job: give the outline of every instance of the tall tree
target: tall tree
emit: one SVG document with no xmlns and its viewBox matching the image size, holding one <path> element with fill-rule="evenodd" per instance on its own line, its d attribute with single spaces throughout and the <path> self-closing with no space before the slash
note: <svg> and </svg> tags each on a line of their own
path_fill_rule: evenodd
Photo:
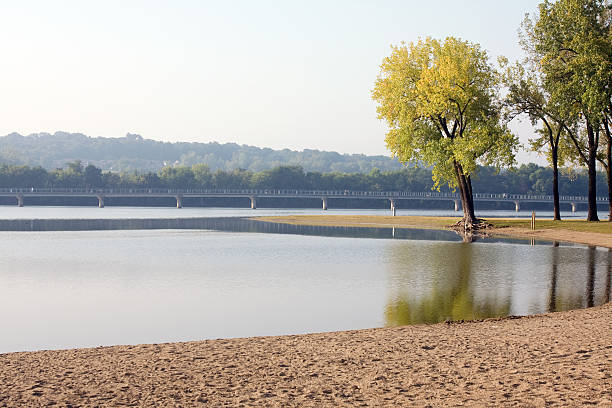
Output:
<svg viewBox="0 0 612 408">
<path fill-rule="evenodd" d="M 607 0 L 560 0 L 553 3 L 547 0 L 539 5 L 539 14 L 526 18 L 523 24 L 525 43 L 533 60 L 537 63 L 544 76 L 543 84 L 553 101 L 560 106 L 564 115 L 582 121 L 583 135 L 568 124 L 564 126 L 579 156 L 587 166 L 589 175 L 588 194 L 589 199 L 587 221 L 598 221 L 596 198 L 596 162 L 603 119 L 603 113 L 610 102 L 610 78 L 612 70 L 612 61 L 609 43 L 609 19 L 605 18 L 609 6 Z"/>
<path fill-rule="evenodd" d="M 389 128 L 386 138 L 387 147 L 403 163 L 416 163 L 423 162 L 432 167 L 432 176 L 437 189 L 442 183 L 459 190 L 463 211 L 463 225 L 468 231 L 478 222 L 475 216 L 471 178 L 479 163 L 503 166 L 513 164 L 517 139 L 501 122 L 496 72 L 488 62 L 487 54 L 476 44 L 450 37 L 442 41 L 430 38 L 406 45 L 393 46 L 391 55 L 385 59 L 371 96 L 378 102 L 378 117 L 387 121 Z"/>
<path fill-rule="evenodd" d="M 95 188 L 103 186 L 102 177 L 102 173 L 101 169 L 91 164 L 90 164 L 85 167 L 83 172 L 84 174 L 84 182 L 87 187 L 93 187 Z"/>
<path fill-rule="evenodd" d="M 605 169 L 607 178 L 608 190 L 609 212 L 608 217 L 608 221 L 612 223 L 612 136 L 611 132 L 612 124 L 612 101 L 605 113 L 603 123 L 605 137 L 606 143 L 606 148 L 605 159 L 602 159 L 601 162 Z"/>
<path fill-rule="evenodd" d="M 526 70 L 524 65 L 518 63 L 512 66 L 508 66 L 508 61 L 504 58 L 500 58 L 500 64 L 504 70 L 502 74 L 502 80 L 507 88 L 507 93 L 504 99 L 506 110 L 507 119 L 511 120 L 520 115 L 527 115 L 533 125 L 541 124 L 537 137 L 530 140 L 533 150 L 545 154 L 553 170 L 552 188 L 553 198 L 554 220 L 560 220 L 559 187 L 559 153 L 562 140 L 561 138 L 568 120 L 562 118 L 558 107 L 550 100 L 550 96 L 543 87 L 541 77 L 536 70 Z"/>
</svg>

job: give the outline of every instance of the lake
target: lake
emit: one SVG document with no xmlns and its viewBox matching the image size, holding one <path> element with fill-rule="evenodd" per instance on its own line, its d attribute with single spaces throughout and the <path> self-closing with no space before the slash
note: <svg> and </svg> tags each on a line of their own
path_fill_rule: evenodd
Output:
<svg viewBox="0 0 612 408">
<path fill-rule="evenodd" d="M 1 207 L 0 218 L 102 218 L 148 218 L 203 217 L 216 218 L 216 229 L 0 232 L 0 322 L 2 326 L 0 352 L 194 340 L 330 331 L 512 315 L 522 315 L 599 305 L 609 300 L 612 271 L 610 251 L 580 246 L 501 239 L 464 244 L 454 232 L 442 231 L 270 226 L 274 224 L 227 218 L 253 215 L 253 210 L 219 209 L 178 209 Z M 319 213 L 323 211 L 255 210 L 256 215 Z M 330 213 L 386 213 L 379 211 L 328 211 Z"/>
</svg>

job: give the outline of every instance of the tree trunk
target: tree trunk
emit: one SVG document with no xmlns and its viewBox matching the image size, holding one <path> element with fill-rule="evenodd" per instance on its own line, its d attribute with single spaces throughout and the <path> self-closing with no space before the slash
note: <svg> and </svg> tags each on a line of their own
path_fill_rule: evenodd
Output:
<svg viewBox="0 0 612 408">
<path fill-rule="evenodd" d="M 464 230 L 472 230 L 477 221 L 474 211 L 473 200 L 471 189 L 471 184 L 463 173 L 461 166 L 455 162 L 454 166 L 457 179 L 457 184 L 459 189 L 462 206 L 464 215 L 463 218 Z"/>
<path fill-rule="evenodd" d="M 558 173 L 558 145 L 551 145 L 551 155 L 553 170 L 553 199 L 554 215 L 553 220 L 561 220 L 560 211 L 559 196 Z"/>
<path fill-rule="evenodd" d="M 608 193 L 609 205 L 609 210 L 608 221 L 612 223 L 612 137 L 610 134 L 610 130 L 607 122 L 607 118 L 605 118 L 604 123 L 604 127 L 606 135 L 607 147 L 607 166 L 606 170 L 607 176 Z"/>
<path fill-rule="evenodd" d="M 593 128 L 587 119 L 588 145 L 589 154 L 588 159 L 588 208 L 587 221 L 600 221 L 597 214 L 596 191 L 596 161 L 597 145 L 595 141 L 595 136 Z"/>
<path fill-rule="evenodd" d="M 472 212 L 473 213 L 475 212 L 474 208 L 473 193 L 472 189 L 471 176 L 467 175 L 469 176 L 466 176 L 466 180 L 468 195 L 471 204 Z"/>
</svg>

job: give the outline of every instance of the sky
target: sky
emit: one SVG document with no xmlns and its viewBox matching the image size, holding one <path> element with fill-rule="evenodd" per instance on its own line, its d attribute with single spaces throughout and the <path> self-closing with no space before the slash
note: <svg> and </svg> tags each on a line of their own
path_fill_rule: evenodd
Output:
<svg viewBox="0 0 612 408">
<path fill-rule="evenodd" d="M 66 131 L 106 137 L 122 137 L 128 132 L 163 141 L 231 142 L 280 149 L 315 149 L 352 153 L 389 155 L 384 142 L 386 125 L 378 119 L 371 93 L 382 59 L 390 53 L 390 46 L 428 36 L 439 38 L 454 36 L 481 44 L 494 62 L 499 54 L 514 60 L 523 56 L 516 34 L 526 13 L 534 13 L 540 0 L 403 0 L 316 0 L 198 1 L 192 0 L 18 1 L 0 0 L 0 134 Z M 534 132 L 526 121 L 512 126 L 523 143 Z M 520 162 L 540 160 L 533 154 L 520 153 Z"/>
</svg>

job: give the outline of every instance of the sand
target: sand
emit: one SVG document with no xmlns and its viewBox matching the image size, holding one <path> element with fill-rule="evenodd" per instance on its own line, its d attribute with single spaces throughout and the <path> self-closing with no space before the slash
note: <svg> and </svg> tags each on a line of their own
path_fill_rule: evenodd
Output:
<svg viewBox="0 0 612 408">
<path fill-rule="evenodd" d="M 579 243 L 592 246 L 596 246 L 612 248 L 612 234 L 592 232 L 578 231 L 574 231 L 562 229 L 548 229 L 530 230 L 526 228 L 509 227 L 507 228 L 494 228 L 491 234 L 498 235 L 504 235 L 525 238 L 533 238 L 539 240 L 547 240 L 569 242 Z"/>
<path fill-rule="evenodd" d="M 594 308 L 519 318 L 492 319 L 483 322 L 447 323 L 292 336 L 228 339 L 194 342 L 0 354 L 0 407 L 40 406 L 206 406 L 292 406 L 296 407 L 347 406 L 417 406 L 421 407 L 474 406 L 566 407 L 599 406 L 612 407 L 612 303 Z"/>
</svg>

